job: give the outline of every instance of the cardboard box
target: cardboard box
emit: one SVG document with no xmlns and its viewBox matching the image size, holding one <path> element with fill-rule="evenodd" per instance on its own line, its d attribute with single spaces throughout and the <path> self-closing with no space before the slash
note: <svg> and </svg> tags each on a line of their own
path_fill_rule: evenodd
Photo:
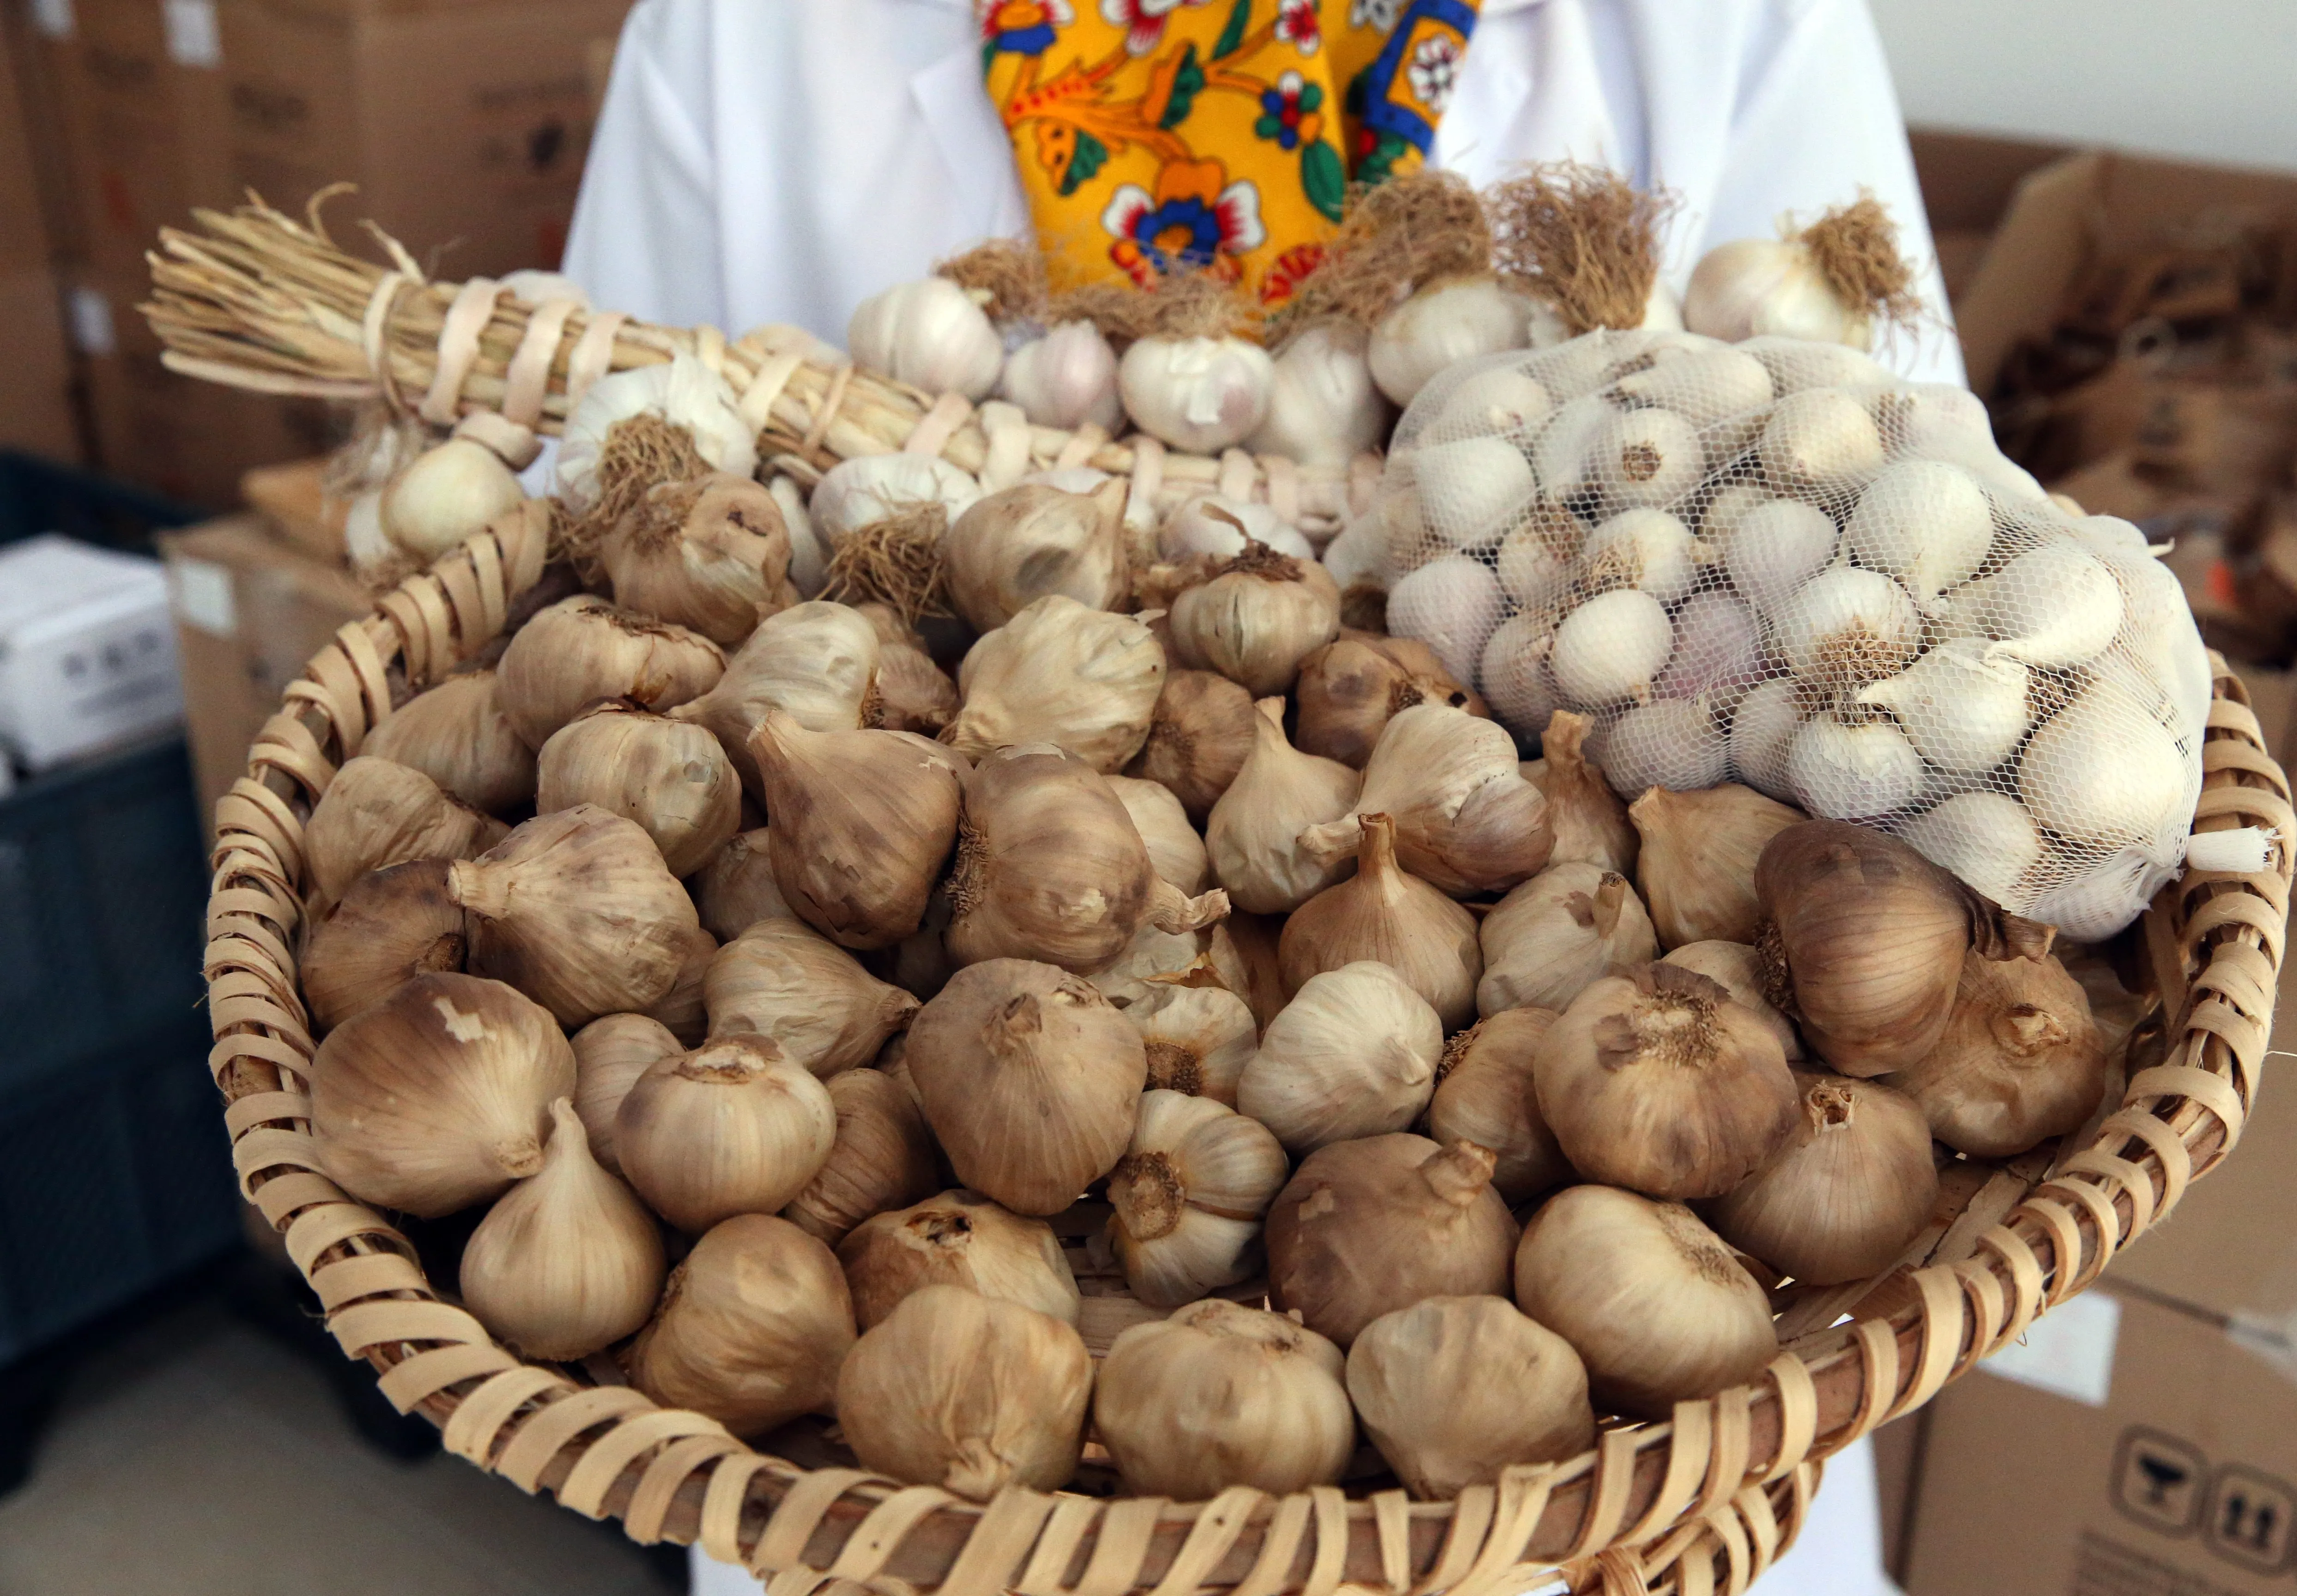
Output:
<svg viewBox="0 0 2297 1596">
<path fill-rule="evenodd" d="M 344 527 L 350 502 L 332 496 L 325 490 L 326 459 L 316 457 L 254 468 L 242 476 L 241 494 L 247 506 L 266 517 L 273 531 L 311 557 L 338 567 L 346 565 L 348 558 Z"/>
<path fill-rule="evenodd" d="M 24 539 L 0 550 L 0 741 L 19 763 L 35 773 L 147 736 L 175 724 L 183 710 L 163 574 L 159 563 L 48 534 Z"/>
<path fill-rule="evenodd" d="M 246 752 L 264 723 L 278 710 L 284 688 L 343 623 L 364 617 L 373 606 L 366 594 L 344 571 L 308 556 L 272 532 L 258 516 L 239 514 L 161 537 L 182 670 L 188 736 L 202 815 L 211 826 L 215 802 L 244 771 Z"/>
<path fill-rule="evenodd" d="M 17 46 L 8 29 L 0 29 L 0 369 L 8 374 L 0 384 L 0 446 L 76 462 L 83 452 L 74 399 L 73 374 L 65 337 L 38 170 L 16 62 Z"/>
<path fill-rule="evenodd" d="M 2068 152 L 2065 145 L 1931 128 L 1909 129 L 1909 140 L 1924 207 L 1951 300 L 1958 309 L 2021 180 L 2027 175 L 2063 157 Z"/>
</svg>

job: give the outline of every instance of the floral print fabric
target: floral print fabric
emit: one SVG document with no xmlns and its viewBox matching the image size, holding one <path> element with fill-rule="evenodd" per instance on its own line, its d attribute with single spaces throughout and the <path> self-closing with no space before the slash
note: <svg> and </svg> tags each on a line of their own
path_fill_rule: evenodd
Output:
<svg viewBox="0 0 2297 1596">
<path fill-rule="evenodd" d="M 1478 0 L 978 0 L 983 62 L 990 94 L 1012 139 L 1039 235 L 1058 288 L 1111 278 L 1145 285 L 1173 269 L 1209 270 L 1240 284 L 1271 309 L 1287 300 L 1337 226 L 1349 181 L 1376 182 L 1423 163 L 1452 92 L 1476 21 Z"/>
</svg>

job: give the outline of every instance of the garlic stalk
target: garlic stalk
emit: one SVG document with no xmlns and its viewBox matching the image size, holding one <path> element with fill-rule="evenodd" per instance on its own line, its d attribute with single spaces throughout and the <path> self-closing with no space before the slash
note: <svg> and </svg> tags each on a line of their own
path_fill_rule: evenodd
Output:
<svg viewBox="0 0 2297 1596">
<path fill-rule="evenodd" d="M 1258 1050 L 1238 1082 L 1238 1107 L 1272 1131 L 1288 1153 L 1305 1154 L 1334 1143 L 1404 1129 L 1428 1105 L 1443 1043 L 1443 1021 L 1397 973 L 1382 964 L 1361 961 L 1311 975 L 1265 1029 Z"/>
<path fill-rule="evenodd" d="M 1140 752 L 1148 735 L 1167 674 L 1165 652 L 1150 629 L 1132 616 L 1115 614 L 1056 593 L 1035 600 L 974 644 L 959 670 L 962 705 L 943 739 L 970 760 L 1020 744 L 1050 743 L 1070 750 L 1103 772 L 1117 770 Z"/>
<path fill-rule="evenodd" d="M 1287 1179 L 1289 1165 L 1275 1138 L 1258 1123 L 1211 1098 L 1152 1089 L 1142 1096 L 1130 1148 L 1109 1174 L 1109 1244 L 1133 1294 L 1151 1306 L 1173 1308 L 1249 1279 L 1260 1267 L 1260 1220 Z"/>
</svg>

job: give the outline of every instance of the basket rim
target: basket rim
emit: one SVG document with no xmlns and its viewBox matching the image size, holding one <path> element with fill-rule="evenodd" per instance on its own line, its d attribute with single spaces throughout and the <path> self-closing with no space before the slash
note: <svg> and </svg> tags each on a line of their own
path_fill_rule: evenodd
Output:
<svg viewBox="0 0 2297 1596">
<path fill-rule="evenodd" d="M 369 1361 L 388 1399 L 440 1425 L 448 1450 L 595 1518 L 613 1514 L 638 1542 L 689 1542 L 757 1572 L 811 1571 L 803 1596 L 826 1578 L 1072 1596 L 1232 1587 L 1243 1596 L 1328 1596 L 1344 1580 L 1404 1592 L 1512 1592 L 1532 1573 L 1563 1569 L 1611 1589 L 1739 1590 L 1793 1540 L 1828 1455 L 1914 1408 L 2080 1289 L 2235 1147 L 2258 1086 L 2285 936 L 2293 860 L 2286 841 L 2256 876 L 2186 872 L 2156 894 L 2141 924 L 2164 1029 L 2160 1059 L 2131 1074 L 2124 1098 L 2083 1148 L 2000 1168 L 1924 1262 L 1901 1265 L 1834 1302 L 1817 1293 L 1815 1320 L 1753 1384 L 1675 1406 L 1670 1421 L 1604 1432 L 1592 1451 L 1564 1462 L 1518 1468 L 1451 1501 L 1418 1502 L 1394 1490 L 1352 1501 L 1331 1486 L 1278 1498 L 1240 1486 L 1206 1504 L 1008 1491 L 986 1505 L 850 1469 L 811 1469 L 757 1452 L 700 1414 L 661 1408 L 626 1386 L 582 1386 L 550 1366 L 523 1364 L 429 1286 L 404 1236 L 327 1180 L 316 1156 L 305 1084 L 315 1044 L 295 982 L 302 817 L 390 706 L 392 666 L 418 691 L 494 637 L 545 567 L 548 512 L 532 500 L 389 592 L 315 656 L 250 749 L 248 771 L 218 803 L 205 967 L 215 1046 L 210 1054 L 243 1194 L 284 1237 L 346 1355 Z M 2288 777 L 2272 758 L 2241 681 L 2216 652 L 2195 830 L 2255 825 L 2297 836 Z"/>
</svg>

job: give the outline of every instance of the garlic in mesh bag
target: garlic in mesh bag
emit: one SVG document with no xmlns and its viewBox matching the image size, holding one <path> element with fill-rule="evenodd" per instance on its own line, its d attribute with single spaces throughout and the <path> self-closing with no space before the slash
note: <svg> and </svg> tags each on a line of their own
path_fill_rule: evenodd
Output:
<svg viewBox="0 0 2297 1596">
<path fill-rule="evenodd" d="M 2006 908 L 2087 940 L 2120 929 L 2185 862 L 2210 690 L 2208 658 L 2176 582 L 2128 522 L 2067 514 L 1993 445 L 1982 404 L 1960 389 L 1901 382 L 1858 350 L 1768 335 L 1733 345 L 1686 332 L 1594 333 L 1544 350 L 1505 352 L 1456 365 L 1428 383 L 1399 423 L 1380 492 L 1395 633 L 1421 640 L 1477 688 L 1527 750 L 1558 708 L 1589 718 L 1585 748 L 1623 796 L 1739 781 L 1815 815 L 1869 824 L 1900 836 Z M 2211 837 L 2194 862 L 2220 868 L 2261 849 Z"/>
</svg>

